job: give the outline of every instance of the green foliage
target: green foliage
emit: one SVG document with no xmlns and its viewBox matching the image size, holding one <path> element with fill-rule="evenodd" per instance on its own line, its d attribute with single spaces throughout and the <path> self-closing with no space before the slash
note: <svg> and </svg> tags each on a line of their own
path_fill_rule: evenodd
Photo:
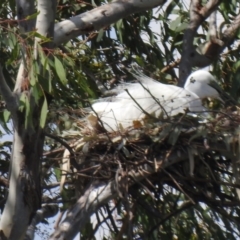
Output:
<svg viewBox="0 0 240 240">
<path fill-rule="evenodd" d="M 22 93 L 20 99 L 19 108 L 20 112 L 24 112 L 25 116 L 25 122 L 24 120 L 25 124 L 24 123 L 26 129 L 28 126 L 32 126 L 32 121 L 31 110 L 32 110 L 30 106 L 30 101 L 29 97 L 26 93 Z"/>
<path fill-rule="evenodd" d="M 56 72 L 62 84 L 65 85 L 67 84 L 66 77 L 65 69 L 64 68 L 61 62 L 58 58 L 54 57 L 54 60 Z"/>
<path fill-rule="evenodd" d="M 47 118 L 48 106 L 46 98 L 44 98 L 44 100 L 41 111 L 40 118 L 40 127 L 43 128 L 45 127 L 46 119 Z"/>
</svg>

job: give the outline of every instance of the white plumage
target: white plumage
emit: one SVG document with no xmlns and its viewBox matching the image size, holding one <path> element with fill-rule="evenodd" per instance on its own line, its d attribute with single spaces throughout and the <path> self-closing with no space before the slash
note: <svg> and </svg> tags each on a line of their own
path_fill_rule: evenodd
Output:
<svg viewBox="0 0 240 240">
<path fill-rule="evenodd" d="M 143 75 L 138 75 L 136 76 L 139 82 L 135 83 L 129 83 L 123 84 L 117 87 L 117 95 L 113 97 L 102 99 L 92 105 L 93 110 L 94 110 L 88 118 L 90 126 L 95 127 L 97 119 L 94 115 L 97 114 L 105 129 L 110 132 L 133 126 L 134 121 L 142 122 L 148 115 L 150 115 L 156 118 L 165 118 L 174 116 L 180 113 L 185 113 L 186 109 L 193 113 L 206 111 L 202 104 L 202 99 L 207 97 L 220 98 L 218 93 L 210 84 L 215 81 L 214 77 L 208 72 L 204 70 L 198 70 L 191 74 L 186 81 L 184 88 L 172 85 L 163 84 Z"/>
</svg>

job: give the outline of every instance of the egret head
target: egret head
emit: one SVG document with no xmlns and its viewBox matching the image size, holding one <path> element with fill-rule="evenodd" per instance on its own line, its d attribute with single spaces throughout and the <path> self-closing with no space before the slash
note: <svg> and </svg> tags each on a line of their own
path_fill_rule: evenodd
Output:
<svg viewBox="0 0 240 240">
<path fill-rule="evenodd" d="M 216 79 L 213 77 L 214 76 L 207 71 L 203 70 L 199 70 L 194 72 L 187 78 L 186 84 L 185 82 L 184 88 L 189 91 L 194 93 L 200 97 L 201 99 L 209 97 L 214 98 L 220 99 L 219 94 L 219 93 L 216 89 L 217 84 Z"/>
</svg>

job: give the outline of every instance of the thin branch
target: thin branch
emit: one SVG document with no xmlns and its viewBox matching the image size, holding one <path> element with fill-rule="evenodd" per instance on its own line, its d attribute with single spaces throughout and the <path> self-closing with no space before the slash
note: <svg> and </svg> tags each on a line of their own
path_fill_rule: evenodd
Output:
<svg viewBox="0 0 240 240">
<path fill-rule="evenodd" d="M 43 185 L 43 189 L 48 189 L 55 188 L 60 186 L 60 182 L 53 182 L 55 183 L 46 184 L 48 185 Z M 66 180 L 65 183 L 69 184 L 73 184 L 73 182 L 71 181 Z"/>
<path fill-rule="evenodd" d="M 129 222 L 128 220 L 129 216 L 128 218 L 128 212 L 126 213 L 125 214 L 122 219 L 122 225 L 119 232 L 118 233 L 116 237 L 116 240 L 120 240 L 125 238 L 124 237 L 123 235 L 126 233 L 128 226 Z M 126 239 L 129 239 L 129 235 L 128 238 Z"/>
<path fill-rule="evenodd" d="M 148 88 L 144 86 L 141 82 L 140 80 L 139 83 L 149 94 L 156 102 L 157 104 L 158 102 L 158 104 L 163 111 L 167 118 L 169 118 L 168 114 L 164 108 L 161 104 L 159 100 L 159 99 L 152 95 L 152 93 L 148 90 L 150 89 L 146 89 Z M 158 118 L 154 118 L 157 119 L 158 121 Z"/>
<path fill-rule="evenodd" d="M 133 196 L 137 204 L 141 206 L 147 213 L 148 214 L 153 217 L 155 218 L 162 219 L 163 216 L 162 215 L 160 211 L 153 206 L 155 205 L 151 205 L 149 204 L 140 197 L 139 196 L 136 190 L 133 189 L 133 191 L 131 191 L 131 193 Z"/>
<path fill-rule="evenodd" d="M 188 195 L 180 185 L 179 183 L 178 185 L 178 183 L 172 175 L 165 170 L 163 170 L 171 179 L 176 185 L 179 190 L 186 195 L 190 202 L 194 205 L 196 204 L 192 198 Z"/>
<path fill-rule="evenodd" d="M 151 236 L 156 229 L 165 222 L 172 217 L 177 215 L 179 214 L 183 211 L 193 206 L 193 203 L 191 201 L 187 201 L 183 203 L 180 208 L 179 208 L 172 212 L 168 214 L 162 219 L 154 226 L 150 229 L 146 235 L 147 236 Z"/>
<path fill-rule="evenodd" d="M 117 225 L 116 227 L 116 223 L 114 219 L 113 220 L 112 212 L 117 209 L 116 208 L 115 206 L 111 211 L 109 205 L 110 204 L 106 204 L 106 206 L 105 206 L 107 211 L 108 217 L 110 220 L 110 221 L 115 233 L 118 233 L 119 231 Z"/>
<path fill-rule="evenodd" d="M 143 113 L 150 118 L 153 119 L 157 120 L 157 118 L 153 116 L 143 109 L 140 105 L 135 99 L 134 97 L 131 97 L 133 96 L 129 93 L 128 89 L 125 89 L 125 90 L 130 97 Z"/>
<path fill-rule="evenodd" d="M 223 33 L 222 41 L 224 42 L 224 46 L 221 49 L 221 53 L 223 49 L 227 46 L 233 42 L 234 38 L 236 35 L 240 27 L 240 14 L 238 14 L 235 18 L 232 23 L 228 25 L 228 26 Z"/>
<path fill-rule="evenodd" d="M 62 219 L 65 212 L 66 211 L 61 211 L 58 216 L 56 220 L 54 225 L 54 229 L 57 229 Z"/>
<path fill-rule="evenodd" d="M 76 155 L 71 146 L 59 137 L 45 132 L 45 136 L 46 136 L 55 140 L 60 143 L 69 151 L 71 156 L 70 157 L 70 161 L 72 166 L 78 170 L 79 170 L 79 166 L 77 162 L 76 161 Z"/>
</svg>

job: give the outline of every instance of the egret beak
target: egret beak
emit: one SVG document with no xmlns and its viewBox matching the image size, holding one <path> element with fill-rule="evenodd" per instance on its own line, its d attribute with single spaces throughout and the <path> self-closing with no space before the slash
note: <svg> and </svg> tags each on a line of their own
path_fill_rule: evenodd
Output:
<svg viewBox="0 0 240 240">
<path fill-rule="evenodd" d="M 221 88 L 215 80 L 214 81 L 210 81 L 209 86 L 210 86 L 216 90 L 219 94 L 220 95 L 216 98 L 219 100 L 224 104 L 227 102 L 234 103 L 232 104 L 237 104 L 237 101 L 236 101 Z"/>
</svg>

